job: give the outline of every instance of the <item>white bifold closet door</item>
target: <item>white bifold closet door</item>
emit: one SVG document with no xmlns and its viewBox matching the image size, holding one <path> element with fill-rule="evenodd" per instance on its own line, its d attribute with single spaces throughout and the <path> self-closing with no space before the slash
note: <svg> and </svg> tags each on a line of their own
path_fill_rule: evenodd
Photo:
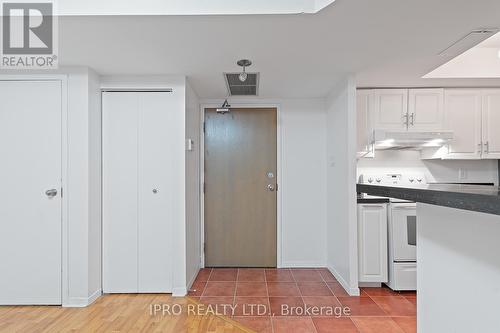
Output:
<svg viewBox="0 0 500 333">
<path fill-rule="evenodd" d="M 172 132 L 169 127 L 173 126 L 172 115 L 175 106 L 170 92 L 103 92 L 103 268 L 103 293 L 142 293 L 171 292 L 172 286 L 172 214 L 172 169 L 173 163 L 171 138 Z"/>
</svg>

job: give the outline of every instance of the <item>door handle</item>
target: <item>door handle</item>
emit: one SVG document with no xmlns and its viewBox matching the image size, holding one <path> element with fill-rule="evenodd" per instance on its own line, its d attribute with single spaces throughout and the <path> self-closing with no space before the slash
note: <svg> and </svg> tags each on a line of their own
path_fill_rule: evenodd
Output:
<svg viewBox="0 0 500 333">
<path fill-rule="evenodd" d="M 56 189 L 52 189 L 48 190 L 44 193 L 48 196 L 47 197 L 51 198 L 56 196 L 58 192 L 57 191 Z"/>
<path fill-rule="evenodd" d="M 268 184 L 267 186 L 268 190 L 272 192 L 275 191 L 275 186 L 272 184 Z"/>
</svg>

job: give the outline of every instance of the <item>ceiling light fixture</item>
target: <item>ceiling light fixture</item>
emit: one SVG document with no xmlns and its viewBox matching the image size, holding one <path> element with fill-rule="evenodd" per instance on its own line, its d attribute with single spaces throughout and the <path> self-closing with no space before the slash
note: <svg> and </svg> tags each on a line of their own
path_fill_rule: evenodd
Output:
<svg viewBox="0 0 500 333">
<path fill-rule="evenodd" d="M 242 59 L 242 60 L 237 61 L 237 65 L 243 67 L 243 69 L 239 76 L 239 80 L 242 82 L 245 82 L 248 76 L 245 70 L 248 66 L 252 65 L 252 63 L 250 60 L 246 59 Z"/>
</svg>

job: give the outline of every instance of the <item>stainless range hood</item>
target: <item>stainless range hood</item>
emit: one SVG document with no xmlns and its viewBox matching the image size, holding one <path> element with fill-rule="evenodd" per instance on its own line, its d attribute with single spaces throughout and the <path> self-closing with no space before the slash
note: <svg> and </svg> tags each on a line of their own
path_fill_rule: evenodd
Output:
<svg viewBox="0 0 500 333">
<path fill-rule="evenodd" d="M 420 150 L 426 148 L 438 148 L 443 146 L 453 139 L 453 131 L 421 131 L 417 132 L 385 130 L 374 130 L 373 135 L 373 145 L 376 150 L 401 149 L 416 149 Z"/>
</svg>

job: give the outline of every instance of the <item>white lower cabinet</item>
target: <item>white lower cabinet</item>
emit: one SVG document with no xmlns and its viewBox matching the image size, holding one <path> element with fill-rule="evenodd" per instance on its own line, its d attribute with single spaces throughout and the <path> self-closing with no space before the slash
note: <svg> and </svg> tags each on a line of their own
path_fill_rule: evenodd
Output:
<svg viewBox="0 0 500 333">
<path fill-rule="evenodd" d="M 388 282 L 388 255 L 387 222 L 387 204 L 358 204 L 358 260 L 359 282 L 365 283 L 372 282 Z"/>
<path fill-rule="evenodd" d="M 169 92 L 104 92 L 102 101 L 103 113 L 103 293 L 131 293 L 172 292 L 172 212 L 175 193 L 172 193 L 174 187 L 172 155 L 174 151 L 172 133 L 176 133 L 172 127 L 176 123 L 171 119 L 174 108 Z"/>
</svg>

